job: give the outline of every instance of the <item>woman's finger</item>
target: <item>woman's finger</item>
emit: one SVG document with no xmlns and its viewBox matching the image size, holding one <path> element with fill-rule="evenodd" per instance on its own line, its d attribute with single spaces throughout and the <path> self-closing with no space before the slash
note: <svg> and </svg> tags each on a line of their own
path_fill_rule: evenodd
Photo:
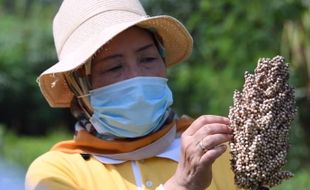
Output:
<svg viewBox="0 0 310 190">
<path fill-rule="evenodd" d="M 232 139 L 232 135 L 228 134 L 213 134 L 215 135 L 210 135 L 200 140 L 198 144 L 199 149 L 201 150 L 203 154 L 209 150 L 213 149 L 213 148 L 218 146 Z"/>
<path fill-rule="evenodd" d="M 225 144 L 220 144 L 222 145 L 219 145 L 211 149 L 206 151 L 201 158 L 201 164 L 206 165 L 210 165 L 220 156 L 226 151 L 227 147 Z"/>
<path fill-rule="evenodd" d="M 204 115 L 202 116 L 201 116 L 193 122 L 190 126 L 183 134 L 186 135 L 192 135 L 202 127 L 208 124 L 216 123 L 220 124 L 229 125 L 229 119 L 225 117 L 212 115 Z"/>
<path fill-rule="evenodd" d="M 220 134 L 232 134 L 233 132 L 233 130 L 226 125 L 224 124 L 212 123 L 214 124 L 208 124 L 202 127 L 194 134 L 196 139 L 201 139 L 209 135 Z"/>
</svg>

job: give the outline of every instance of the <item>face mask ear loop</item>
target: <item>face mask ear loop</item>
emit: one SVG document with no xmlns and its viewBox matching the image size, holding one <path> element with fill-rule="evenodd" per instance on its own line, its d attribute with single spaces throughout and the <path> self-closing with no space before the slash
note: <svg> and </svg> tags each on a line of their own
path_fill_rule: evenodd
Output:
<svg viewBox="0 0 310 190">
<path fill-rule="evenodd" d="M 75 96 L 74 98 L 76 98 L 77 103 L 81 111 L 82 110 L 84 112 L 85 116 L 89 119 L 91 116 L 90 117 L 90 112 L 84 107 L 86 107 L 84 103 L 82 103 L 89 100 L 85 100 L 86 98 L 88 99 L 87 95 L 84 95 L 78 96 L 78 94 L 82 94 L 81 91 L 77 89 L 77 85 L 75 81 L 74 82 L 72 78 L 67 75 L 69 74 L 65 74 L 65 78 L 66 82 L 71 90 Z"/>
<path fill-rule="evenodd" d="M 90 73 L 90 60 L 88 60 L 84 65 L 83 67 L 79 68 L 78 69 L 71 72 L 68 72 L 64 74 L 66 81 L 69 87 L 76 97 L 78 103 L 80 107 L 88 118 L 88 120 L 91 116 L 93 112 L 93 110 L 90 104 L 89 93 L 89 89 L 91 89 L 90 82 L 90 75 L 86 75 L 86 71 Z"/>
<path fill-rule="evenodd" d="M 87 61 L 84 65 L 84 73 L 83 78 L 81 82 L 85 82 L 85 86 L 83 85 L 85 87 L 84 89 L 84 93 L 86 97 L 81 97 L 82 99 L 83 105 L 87 106 L 86 107 L 86 110 L 84 110 L 85 112 L 88 116 L 89 119 L 92 116 L 93 112 L 92 105 L 91 107 L 90 101 L 90 97 L 89 90 L 93 89 L 92 88 L 91 83 L 91 64 L 92 60 L 91 58 L 87 60 Z M 82 106 L 83 108 L 84 109 L 84 106 Z M 77 98 L 80 99 L 80 97 Z"/>
</svg>

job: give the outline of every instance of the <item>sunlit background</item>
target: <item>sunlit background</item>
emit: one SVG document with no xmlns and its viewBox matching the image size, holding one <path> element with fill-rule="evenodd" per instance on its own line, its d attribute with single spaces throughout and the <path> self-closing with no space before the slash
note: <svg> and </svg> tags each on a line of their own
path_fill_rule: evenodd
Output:
<svg viewBox="0 0 310 190">
<path fill-rule="evenodd" d="M 229 108 L 232 103 L 232 96 L 235 89 L 240 89 L 244 81 L 243 76 L 245 71 L 253 72 L 258 58 L 283 55 L 290 64 L 291 78 L 291 83 L 296 89 L 296 99 L 299 111 L 291 130 L 291 146 L 286 169 L 295 172 L 295 177 L 273 189 L 293 190 L 310 190 L 310 138 L 306 138 L 310 131 L 310 0 L 222 0 L 218 1 L 204 0 L 141 0 L 150 15 L 163 14 L 171 15 L 179 19 L 188 28 L 194 39 L 194 50 L 192 56 L 185 62 L 169 70 L 169 82 L 174 94 L 174 108 L 180 115 L 185 113 L 194 117 L 204 114 L 214 114 L 227 115 Z M 52 20 L 60 4 L 61 0 L 0 0 L 0 189 L 23 189 L 25 171 L 34 158 L 45 152 L 55 143 L 60 140 L 72 138 L 74 120 L 68 109 L 51 109 L 42 96 L 36 82 L 37 76 L 44 70 L 57 62 L 52 35 Z"/>
</svg>

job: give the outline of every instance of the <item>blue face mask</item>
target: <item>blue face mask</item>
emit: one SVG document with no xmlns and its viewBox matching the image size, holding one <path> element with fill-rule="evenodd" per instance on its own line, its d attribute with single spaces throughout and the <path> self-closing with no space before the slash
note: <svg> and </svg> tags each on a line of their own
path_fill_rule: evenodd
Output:
<svg viewBox="0 0 310 190">
<path fill-rule="evenodd" d="M 90 121 L 99 134 L 104 134 L 130 138 L 141 137 L 159 129 L 163 124 L 166 118 L 165 114 L 167 110 L 173 103 L 172 94 L 167 84 L 167 79 L 159 77 L 136 77 L 90 91 L 90 101 L 94 111 Z"/>
</svg>

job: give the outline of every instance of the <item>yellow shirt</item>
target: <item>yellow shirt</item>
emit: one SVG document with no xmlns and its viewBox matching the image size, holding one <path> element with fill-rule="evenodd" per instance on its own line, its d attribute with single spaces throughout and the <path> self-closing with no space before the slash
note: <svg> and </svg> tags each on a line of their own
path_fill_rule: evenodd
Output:
<svg viewBox="0 0 310 190">
<path fill-rule="evenodd" d="M 88 160 L 84 160 L 80 154 L 70 154 L 57 151 L 50 151 L 36 159 L 30 166 L 26 176 L 26 190 L 70 190 L 74 189 L 97 190 L 117 190 L 132 189 L 136 190 L 139 182 L 140 182 L 144 190 L 160 189 L 160 185 L 165 183 L 174 173 L 176 169 L 177 163 L 169 159 L 156 157 L 139 161 L 129 161 L 119 164 L 103 164 L 92 157 Z M 213 166 L 213 179 L 211 184 L 208 188 L 208 190 L 230 190 L 237 189 L 234 184 L 233 178 L 233 174 L 230 169 L 229 162 L 229 155 L 226 151 L 220 158 L 216 160 Z M 135 174 L 138 170 L 139 175 Z"/>
<path fill-rule="evenodd" d="M 25 185 L 27 190 L 71 190 L 75 189 L 96 190 L 129 190 L 134 189 L 155 190 L 163 190 L 162 185 L 176 172 L 177 162 L 171 159 L 160 157 L 155 157 L 137 161 L 127 161 L 116 164 L 102 163 L 92 156 L 88 159 L 84 159 L 80 154 L 87 153 L 99 154 L 114 153 L 120 153 L 134 151 L 155 141 L 160 138 L 175 125 L 181 131 L 188 127 L 193 120 L 186 118 L 181 118 L 164 127 L 159 131 L 144 138 L 141 138 L 135 141 L 105 141 L 97 138 L 84 131 L 79 131 L 76 135 L 74 140 L 60 142 L 53 147 L 52 150 L 37 158 L 30 166 L 27 172 Z M 234 183 L 234 177 L 229 162 L 230 156 L 227 150 L 221 157 L 217 159 L 213 165 L 213 178 L 208 190 L 232 190 L 237 189 Z"/>
</svg>

